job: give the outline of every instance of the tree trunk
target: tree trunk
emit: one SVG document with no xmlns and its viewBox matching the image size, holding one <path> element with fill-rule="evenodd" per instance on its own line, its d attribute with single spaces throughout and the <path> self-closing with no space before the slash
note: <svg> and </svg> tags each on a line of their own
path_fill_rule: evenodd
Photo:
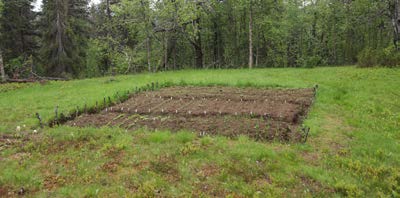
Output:
<svg viewBox="0 0 400 198">
<path fill-rule="evenodd" d="M 259 48 L 257 45 L 256 50 L 256 55 L 255 66 L 258 67 L 259 57 Z"/>
<path fill-rule="evenodd" d="M 252 5 L 252 1 L 250 1 L 249 18 L 249 68 L 252 69 L 253 67 L 253 16 Z"/>
<path fill-rule="evenodd" d="M 219 47 L 218 43 L 219 45 L 218 39 L 219 41 L 218 32 L 219 31 L 217 22 L 215 20 L 217 19 L 214 19 L 213 23 L 214 27 L 214 33 L 213 54 L 213 58 L 214 64 L 213 62 L 213 67 L 216 68 L 217 64 L 219 61 Z"/>
<path fill-rule="evenodd" d="M 63 58 L 65 52 L 64 48 L 63 37 L 64 36 L 63 34 L 65 25 L 61 15 L 64 10 L 63 6 L 64 6 L 62 1 L 57 1 L 57 10 L 56 27 L 57 35 L 56 33 L 57 51 L 57 56 L 58 64 L 55 70 L 56 75 L 60 75 L 65 72 L 66 72 L 66 65 L 63 63 L 61 63 L 61 59 Z"/>
<path fill-rule="evenodd" d="M 6 81 L 6 78 L 4 68 L 3 60 L 2 56 L 2 52 L 0 49 L 0 67 L 1 81 L 4 82 Z"/>
<path fill-rule="evenodd" d="M 164 40 L 164 70 L 167 71 L 168 69 L 168 39 L 165 33 Z"/>
<path fill-rule="evenodd" d="M 195 51 L 195 63 L 197 68 L 203 68 L 203 54 L 201 46 L 201 43 L 199 44 L 194 45 Z"/>
<path fill-rule="evenodd" d="M 400 50 L 399 46 L 398 45 L 399 38 L 400 28 L 400 9 L 399 0 L 395 0 L 394 2 L 392 18 L 392 23 L 394 30 L 394 36 L 393 41 L 396 49 L 399 50 Z"/>
<path fill-rule="evenodd" d="M 111 13 L 111 0 L 106 0 L 106 11 L 108 23 L 108 25 L 111 25 L 112 16 Z M 109 40 L 109 47 L 111 48 L 111 52 L 108 53 L 110 53 L 114 52 L 114 46 L 112 42 L 109 37 L 113 37 L 112 33 L 111 35 L 111 30 L 109 26 L 107 30 L 107 37 Z M 115 72 L 114 65 L 110 58 L 106 58 L 108 59 L 107 61 L 109 64 L 109 68 L 110 66 L 112 76 L 115 76 Z"/>
<path fill-rule="evenodd" d="M 150 37 L 147 37 L 147 42 L 146 40 L 147 44 L 146 43 L 147 50 L 147 57 L 148 71 L 151 72 L 151 44 Z"/>
</svg>

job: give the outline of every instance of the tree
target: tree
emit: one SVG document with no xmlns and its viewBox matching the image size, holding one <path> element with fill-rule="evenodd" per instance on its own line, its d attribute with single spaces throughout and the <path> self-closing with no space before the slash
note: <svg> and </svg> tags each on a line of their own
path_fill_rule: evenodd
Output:
<svg viewBox="0 0 400 198">
<path fill-rule="evenodd" d="M 54 76 L 63 76 L 70 74 L 77 76 L 84 67 L 85 48 L 86 46 L 87 34 L 86 30 L 88 21 L 87 6 L 87 1 L 81 0 L 53 0 L 55 1 L 46 0 L 43 2 L 42 25 L 42 50 L 41 48 L 43 63 L 44 63 L 48 74 Z"/>
<path fill-rule="evenodd" d="M 13 59 L 20 57 L 24 59 L 35 53 L 36 45 L 35 38 L 35 19 L 36 15 L 33 11 L 32 0 L 8 0 L 3 2 L 2 8 L 3 6 L 2 16 L 0 20 L 1 29 L 2 31 L 0 40 L 2 40 L 0 44 L 3 51 L 4 62 L 8 63 L 7 62 Z"/>
<path fill-rule="evenodd" d="M 1 80 L 2 82 L 6 81 L 4 66 L 2 53 L 2 49 L 0 45 L 0 70 Z M 3 3 L 3 2 L 4 1 L 0 0 L 0 22 L 2 19 Z M 2 32 L 0 28 L 0 38 L 1 36 L 1 32 Z"/>
<path fill-rule="evenodd" d="M 250 0 L 249 5 L 249 68 L 252 69 L 253 67 L 253 55 L 254 57 L 253 50 L 253 0 Z"/>
</svg>

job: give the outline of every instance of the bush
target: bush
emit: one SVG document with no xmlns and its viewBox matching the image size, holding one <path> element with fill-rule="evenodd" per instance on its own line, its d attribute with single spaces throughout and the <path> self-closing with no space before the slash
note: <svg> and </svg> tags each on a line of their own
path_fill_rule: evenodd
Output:
<svg viewBox="0 0 400 198">
<path fill-rule="evenodd" d="M 384 67 L 395 67 L 400 66 L 400 52 L 396 50 L 393 46 L 390 46 L 384 49 L 379 49 L 365 48 L 358 56 L 358 66 L 361 67 L 386 66 Z"/>
<path fill-rule="evenodd" d="M 362 50 L 358 56 L 358 66 L 361 67 L 370 67 L 377 66 L 379 61 L 378 60 L 379 54 L 378 56 L 378 51 L 374 49 L 370 48 L 365 48 L 363 51 Z"/>
<path fill-rule="evenodd" d="M 322 60 L 323 59 L 319 56 L 309 56 L 311 57 L 307 57 L 307 59 L 306 59 L 304 67 L 309 68 L 313 68 L 321 64 Z"/>
<path fill-rule="evenodd" d="M 379 65 L 390 67 L 396 67 L 400 66 L 400 52 L 396 50 L 394 46 L 390 45 L 392 46 L 386 48 L 382 50 L 382 55 L 379 62 L 380 63 Z"/>
</svg>

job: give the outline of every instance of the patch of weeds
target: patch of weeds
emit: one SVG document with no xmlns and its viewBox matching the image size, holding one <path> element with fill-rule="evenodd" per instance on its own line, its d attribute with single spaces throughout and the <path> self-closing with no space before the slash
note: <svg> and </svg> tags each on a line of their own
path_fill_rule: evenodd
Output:
<svg viewBox="0 0 400 198">
<path fill-rule="evenodd" d="M 151 132 L 148 136 L 144 138 L 144 141 L 148 143 L 155 143 L 159 144 L 164 143 L 171 140 L 171 136 L 172 136 L 170 132 L 160 131 L 154 131 L 156 132 Z"/>
<path fill-rule="evenodd" d="M 0 186 L 8 185 L 9 186 L 13 186 L 17 188 L 21 188 L 22 187 L 26 189 L 33 190 L 40 189 L 38 188 L 42 185 L 41 178 L 38 172 L 34 170 L 27 169 L 30 165 L 27 164 L 32 164 L 32 162 L 27 162 L 24 166 L 18 165 L 20 164 L 16 161 L 7 162 L 2 162 L 0 166 L 1 171 L 0 172 Z"/>
<path fill-rule="evenodd" d="M 185 155 L 190 155 L 196 153 L 201 149 L 199 145 L 192 142 L 189 142 L 184 145 L 184 146 L 180 148 L 180 154 Z"/>
<path fill-rule="evenodd" d="M 208 136 L 204 136 L 206 137 L 202 137 L 200 140 L 200 142 L 201 146 L 206 147 L 207 147 L 213 144 L 213 138 L 212 138 Z"/>
<path fill-rule="evenodd" d="M 345 183 L 343 182 L 338 182 L 334 187 L 336 192 L 337 192 L 343 195 L 343 196 L 352 197 L 362 197 L 363 195 L 363 191 L 356 186 L 357 185 Z"/>
<path fill-rule="evenodd" d="M 150 170 L 160 174 L 169 181 L 174 182 L 180 180 L 180 175 L 178 170 L 176 166 L 177 165 L 177 161 L 175 157 L 170 155 L 162 155 L 164 156 L 160 156 L 155 160 L 150 161 Z"/>
<path fill-rule="evenodd" d="M 195 134 L 190 132 L 182 131 L 175 133 L 174 136 L 174 140 L 175 138 L 177 142 L 181 143 L 185 143 L 190 142 L 196 138 Z"/>
</svg>

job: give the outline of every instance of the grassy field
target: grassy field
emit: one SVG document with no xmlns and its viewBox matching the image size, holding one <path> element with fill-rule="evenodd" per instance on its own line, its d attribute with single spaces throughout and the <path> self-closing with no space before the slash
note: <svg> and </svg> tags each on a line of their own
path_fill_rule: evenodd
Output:
<svg viewBox="0 0 400 198">
<path fill-rule="evenodd" d="M 263 197 L 267 196 L 282 197 L 306 197 L 310 196 L 325 197 L 347 196 L 362 197 L 400 197 L 400 69 L 359 69 L 352 67 L 330 68 L 302 69 L 209 70 L 189 70 L 162 73 L 119 76 L 113 80 L 101 78 L 21 86 L 0 85 L 0 112 L 0 130 L 4 137 L 0 139 L 0 196 L 15 196 L 19 193 L 27 196 L 76 197 L 91 197 L 101 196 L 118 197 L 135 195 L 139 197 L 160 196 L 174 197 L 201 196 Z M 37 111 L 46 122 L 54 116 L 54 109 L 58 104 L 60 112 L 68 112 L 84 105 L 92 106 L 106 97 L 142 86 L 152 81 L 182 83 L 197 85 L 222 84 L 237 86 L 296 87 L 309 87 L 319 83 L 317 99 L 305 123 L 311 130 L 307 144 L 285 144 L 277 142 L 255 142 L 243 136 L 235 140 L 222 137 L 198 137 L 190 132 L 171 133 L 167 131 L 127 131 L 116 128 L 75 128 L 63 126 L 51 128 L 38 129 L 38 122 L 34 115 Z M 21 126 L 21 131 L 16 130 L 17 126 Z M 36 128 L 39 133 L 32 133 Z"/>
</svg>

